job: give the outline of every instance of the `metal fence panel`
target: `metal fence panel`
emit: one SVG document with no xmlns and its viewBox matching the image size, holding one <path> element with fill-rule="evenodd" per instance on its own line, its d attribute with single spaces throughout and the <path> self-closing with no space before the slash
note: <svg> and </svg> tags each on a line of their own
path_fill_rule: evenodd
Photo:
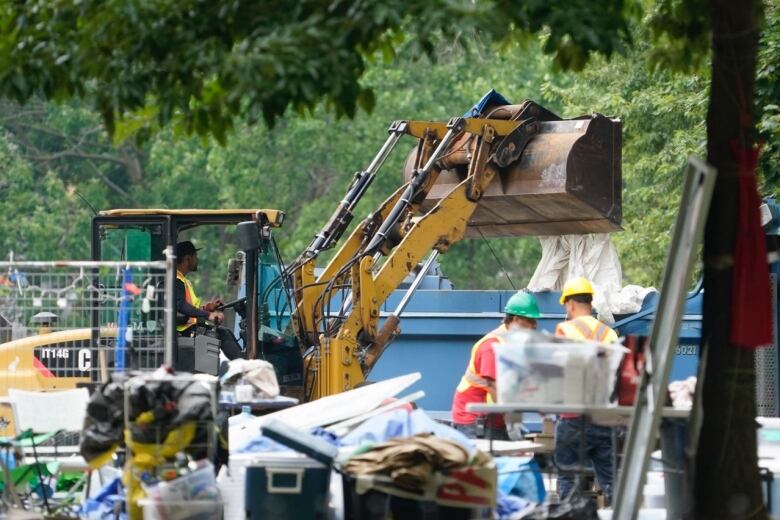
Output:
<svg viewBox="0 0 780 520">
<path fill-rule="evenodd" d="M 172 306 L 167 305 L 173 293 L 172 262 L 0 262 L 0 395 L 6 395 L 8 388 L 43 390 L 72 388 L 81 383 L 99 383 L 105 381 L 111 372 L 122 370 L 151 371 L 172 359 L 172 334 L 166 334 Z"/>
</svg>

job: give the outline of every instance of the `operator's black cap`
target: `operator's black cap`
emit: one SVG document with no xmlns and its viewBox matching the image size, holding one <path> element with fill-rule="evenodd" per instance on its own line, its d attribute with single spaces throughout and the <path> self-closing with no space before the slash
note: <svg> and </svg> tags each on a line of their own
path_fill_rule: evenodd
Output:
<svg viewBox="0 0 780 520">
<path fill-rule="evenodd" d="M 191 241 L 185 241 L 179 242 L 176 246 L 176 250 L 175 254 L 177 259 L 181 259 L 185 256 L 193 254 L 202 249 L 203 248 L 196 248 Z"/>
</svg>

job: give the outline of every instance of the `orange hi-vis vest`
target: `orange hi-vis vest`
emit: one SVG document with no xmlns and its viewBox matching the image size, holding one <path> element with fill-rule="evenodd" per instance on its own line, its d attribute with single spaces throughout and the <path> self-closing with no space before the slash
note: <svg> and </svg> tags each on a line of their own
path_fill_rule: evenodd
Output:
<svg viewBox="0 0 780 520">
<path fill-rule="evenodd" d="M 610 327 L 591 316 L 584 316 L 560 323 L 556 327 L 555 335 L 573 339 L 588 341 L 595 341 L 601 343 L 611 343 L 618 340 L 617 334 Z"/>
<path fill-rule="evenodd" d="M 191 283 L 184 274 L 177 270 L 176 275 L 177 279 L 183 282 L 185 289 L 185 301 L 196 308 L 201 308 L 201 299 L 197 296 Z M 185 323 L 177 326 L 177 331 L 181 332 L 193 325 L 197 323 L 197 318 L 191 316 Z"/>
<path fill-rule="evenodd" d="M 504 343 L 504 336 L 507 332 L 506 326 L 502 324 L 501 326 L 486 335 L 474 344 L 471 351 L 470 359 L 465 372 L 458 385 L 456 391 L 459 392 L 464 392 L 473 387 L 488 391 L 489 387 L 489 381 L 478 374 L 476 367 L 475 359 L 480 346 L 487 341 L 493 339 L 500 343 Z M 486 397 L 488 403 L 493 402 L 489 392 Z"/>
</svg>

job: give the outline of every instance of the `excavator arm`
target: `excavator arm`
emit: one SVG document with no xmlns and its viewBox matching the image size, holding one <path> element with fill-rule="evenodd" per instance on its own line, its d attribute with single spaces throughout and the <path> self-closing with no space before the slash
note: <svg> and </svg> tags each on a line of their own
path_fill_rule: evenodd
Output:
<svg viewBox="0 0 780 520">
<path fill-rule="evenodd" d="M 390 295 L 427 255 L 429 262 L 465 236 L 468 227 L 476 224 L 474 217 L 486 195 L 495 199 L 495 191 L 514 186 L 503 174 L 508 171 L 525 179 L 540 176 L 553 195 L 560 186 L 560 175 L 592 163 L 595 157 L 606 154 L 605 163 L 614 166 L 614 138 L 611 145 L 605 128 L 614 132 L 614 127 L 595 124 L 608 119 L 597 115 L 566 121 L 529 101 L 492 110 L 498 117 L 452 118 L 448 123 L 424 121 L 395 121 L 389 128 L 389 137 L 366 169 L 356 173 L 346 193 L 325 226 L 286 271 L 293 289 L 294 303 L 293 322 L 299 342 L 304 348 L 305 398 L 314 399 L 348 390 L 361 383 L 398 332 L 399 315 L 408 298 L 404 298 L 398 310 L 379 329 L 380 309 Z M 370 185 L 380 168 L 404 135 L 417 139 L 417 145 L 407 161 L 406 182 L 353 230 L 320 273 L 316 273 L 316 261 L 322 252 L 335 247 L 353 219 L 353 210 Z M 534 213 L 534 225 L 551 223 L 554 219 Z M 511 222 L 502 230 L 523 228 L 524 222 Z M 589 230 L 573 219 L 578 233 Z M 567 223 L 553 222 L 556 230 L 566 229 Z M 513 209 L 521 205 L 512 194 Z M 606 170 L 591 173 L 597 180 Z M 604 228 L 614 224 L 597 221 Z"/>
<path fill-rule="evenodd" d="M 296 322 L 298 337 L 312 347 L 307 351 L 307 397 L 315 398 L 347 390 L 362 382 L 394 335 L 390 330 L 378 336 L 379 310 L 389 296 L 418 264 L 433 250 L 443 253 L 463 236 L 481 195 L 496 174 L 496 169 L 491 163 L 500 149 L 497 137 L 505 137 L 523 126 L 521 122 L 470 118 L 454 118 L 447 123 L 419 121 L 397 122 L 390 127 L 390 137 L 366 171 L 359 172 L 328 223 L 293 265 L 292 275 L 296 306 Z M 352 217 L 352 210 L 374 175 L 402 134 L 418 138 L 416 170 L 411 179 L 388 198 L 376 211 L 357 226 L 319 276 L 315 275 L 315 261 L 319 253 L 337 242 Z M 420 205 L 439 176 L 439 159 L 449 152 L 451 144 L 462 135 L 474 136 L 474 153 L 468 163 L 468 176 L 431 210 L 419 215 Z"/>
</svg>

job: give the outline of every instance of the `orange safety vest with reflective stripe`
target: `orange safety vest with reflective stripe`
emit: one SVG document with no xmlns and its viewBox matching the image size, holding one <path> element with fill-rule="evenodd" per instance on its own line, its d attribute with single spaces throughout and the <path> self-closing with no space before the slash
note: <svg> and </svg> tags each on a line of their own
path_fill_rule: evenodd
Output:
<svg viewBox="0 0 780 520">
<path fill-rule="evenodd" d="M 616 332 L 608 326 L 591 316 L 584 316 L 560 323 L 556 327 L 556 335 L 572 339 L 588 341 L 595 341 L 601 343 L 609 343 L 616 342 L 618 339 Z"/>
<path fill-rule="evenodd" d="M 610 343 L 618 341 L 618 337 L 615 331 L 592 316 L 584 316 L 560 323 L 556 326 L 555 335 L 565 337 L 571 339 L 587 341 L 596 341 L 600 343 Z M 573 419 L 580 416 L 577 414 L 563 413 L 559 415 L 563 419 Z"/>
<path fill-rule="evenodd" d="M 499 343 L 504 343 L 504 335 L 507 331 L 506 325 L 502 325 L 486 335 L 474 344 L 471 351 L 470 359 L 465 372 L 458 385 L 456 391 L 459 392 L 464 392 L 473 387 L 479 388 L 487 392 L 489 387 L 489 381 L 481 376 L 476 369 L 476 356 L 478 351 L 482 344 L 491 339 L 495 340 Z M 488 391 L 486 398 L 488 403 L 493 401 Z"/>
<path fill-rule="evenodd" d="M 185 289 L 185 301 L 196 308 L 201 308 L 201 299 L 197 296 L 191 283 L 184 274 L 177 270 L 176 275 L 177 279 L 183 282 Z M 181 332 L 185 330 L 189 327 L 197 323 L 197 318 L 191 316 L 185 323 L 177 326 L 177 331 Z"/>
</svg>

